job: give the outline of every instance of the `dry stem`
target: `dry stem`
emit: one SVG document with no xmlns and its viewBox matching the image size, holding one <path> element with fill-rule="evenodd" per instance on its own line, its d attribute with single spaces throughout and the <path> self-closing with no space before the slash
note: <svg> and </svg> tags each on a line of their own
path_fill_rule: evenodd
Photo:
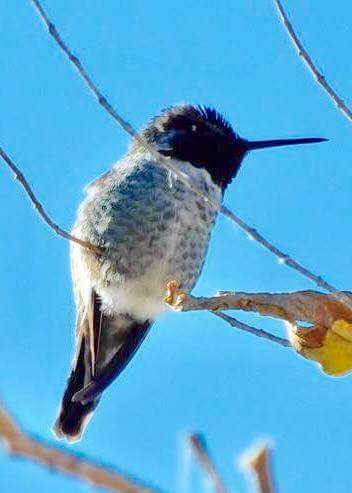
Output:
<svg viewBox="0 0 352 493">
<path fill-rule="evenodd" d="M 260 338 L 266 339 L 279 345 L 285 347 L 291 347 L 290 342 L 286 339 L 275 335 L 262 329 L 259 329 L 243 322 L 237 319 L 222 312 L 210 312 L 214 315 L 222 319 L 232 326 L 232 327 L 237 328 L 244 331 L 256 336 Z"/>
<path fill-rule="evenodd" d="M 256 487 L 258 493 L 274 493 L 275 489 L 270 466 L 270 461 L 271 451 L 267 445 L 259 445 L 248 453 L 244 455 L 246 456 L 241 461 L 244 469 L 248 469 L 253 476 Z"/>
<path fill-rule="evenodd" d="M 222 312 L 222 310 L 239 310 L 257 313 L 261 315 L 280 319 L 289 322 L 294 330 L 307 340 L 307 344 L 312 348 L 320 345 L 326 333 L 337 319 L 352 322 L 352 310 L 343 303 L 341 299 L 336 299 L 336 296 L 315 291 L 300 291 L 289 293 L 255 293 L 233 292 L 220 292 L 216 297 L 196 297 L 179 291 L 179 284 L 175 281 L 170 281 L 167 285 L 167 294 L 163 301 L 177 311 L 189 311 L 206 310 L 225 320 L 233 326 L 241 329 L 260 337 L 265 338 L 284 346 L 290 346 L 289 341 L 262 330 L 250 326 Z M 352 292 L 340 292 L 342 298 L 352 302 Z M 301 328 L 301 321 L 309 322 L 311 328 Z"/>
<path fill-rule="evenodd" d="M 227 493 L 227 489 L 217 470 L 213 461 L 207 449 L 204 437 L 199 434 L 191 434 L 188 439 L 191 449 L 199 463 L 202 467 L 206 475 L 209 479 L 216 493 Z"/>
<path fill-rule="evenodd" d="M 291 23 L 288 18 L 288 16 L 280 0 L 274 0 L 274 3 L 279 13 L 281 19 L 291 40 L 299 55 L 305 63 L 308 69 L 321 87 L 326 91 L 330 98 L 351 122 L 352 120 L 352 110 L 348 107 L 319 70 L 309 54 L 303 45 Z"/>
<path fill-rule="evenodd" d="M 103 253 L 102 249 L 86 241 L 80 239 L 72 235 L 57 225 L 46 212 L 42 204 L 40 203 L 24 175 L 5 151 L 5 150 L 0 147 L 0 156 L 6 164 L 12 171 L 14 173 L 15 177 L 24 189 L 34 207 L 45 223 L 60 236 L 70 241 L 77 243 L 82 247 L 91 251 L 99 255 Z"/>
<path fill-rule="evenodd" d="M 48 468 L 57 470 L 103 488 L 120 493 L 151 493 L 156 490 L 143 485 L 125 477 L 118 473 L 88 460 L 80 458 L 69 452 L 52 447 L 24 433 L 15 421 L 1 405 L 0 408 L 0 439 L 6 443 L 9 453 L 38 463 Z"/>
</svg>

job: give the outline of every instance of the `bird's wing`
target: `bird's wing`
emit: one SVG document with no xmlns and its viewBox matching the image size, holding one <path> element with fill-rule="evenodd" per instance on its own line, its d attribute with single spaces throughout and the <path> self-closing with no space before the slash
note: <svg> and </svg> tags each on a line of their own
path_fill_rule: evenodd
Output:
<svg viewBox="0 0 352 493">
<path fill-rule="evenodd" d="M 89 305 L 84 311 L 80 305 L 77 319 L 76 352 L 72 365 L 71 373 L 69 377 L 54 430 L 58 437 L 65 437 L 69 440 L 76 440 L 80 437 L 90 415 L 98 403 L 102 393 L 123 370 L 136 352 L 146 335 L 153 322 L 147 321 L 142 323 L 127 315 L 111 317 L 105 314 L 101 309 L 101 302 L 96 293 L 92 291 Z"/>
<path fill-rule="evenodd" d="M 90 370 L 91 378 L 73 397 L 71 401 L 86 404 L 96 399 L 124 369 L 135 353 L 144 339 L 152 323 L 151 321 L 147 320 L 143 322 L 138 321 L 128 314 L 110 316 L 104 313 L 101 309 L 101 303 L 99 298 L 93 290 L 91 300 L 91 306 L 87 311 L 88 341 L 89 339 L 90 357 L 89 359 L 91 366 Z"/>
</svg>

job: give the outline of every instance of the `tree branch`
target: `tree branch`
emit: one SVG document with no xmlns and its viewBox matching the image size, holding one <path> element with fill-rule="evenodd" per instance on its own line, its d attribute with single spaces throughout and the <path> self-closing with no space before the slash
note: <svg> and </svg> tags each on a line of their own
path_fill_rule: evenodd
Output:
<svg viewBox="0 0 352 493">
<path fill-rule="evenodd" d="M 54 230 L 56 234 L 70 241 L 77 243 L 82 247 L 91 251 L 99 255 L 103 253 L 102 249 L 88 242 L 78 238 L 72 235 L 57 225 L 46 212 L 42 204 L 40 203 L 24 175 L 5 151 L 5 150 L 0 147 L 0 156 L 6 164 L 11 170 L 31 201 L 34 207 L 43 220 L 50 228 Z"/>
<path fill-rule="evenodd" d="M 197 434 L 193 433 L 188 437 L 188 441 L 189 445 L 197 460 L 203 469 L 206 475 L 213 487 L 216 493 L 227 493 L 227 489 L 216 468 L 207 448 L 204 436 Z"/>
<path fill-rule="evenodd" d="M 40 17 L 48 29 L 49 33 L 69 60 L 75 67 L 89 89 L 99 103 L 120 126 L 141 145 L 150 152 L 153 157 L 163 166 L 176 174 L 183 183 L 204 200 L 213 206 L 215 210 L 219 210 L 219 206 L 209 197 L 194 187 L 191 183 L 188 176 L 180 170 L 174 167 L 170 161 L 159 153 L 156 149 L 142 138 L 136 131 L 112 106 L 101 92 L 80 61 L 73 53 L 58 32 L 55 26 L 48 17 L 39 0 L 31 0 Z M 317 286 L 335 294 L 336 297 L 341 297 L 337 288 L 327 282 L 320 276 L 311 271 L 280 250 L 269 241 L 262 235 L 226 207 L 222 205 L 220 212 L 234 222 L 252 238 L 276 256 L 281 262 L 295 270 L 305 277 L 314 282 Z M 352 307 L 348 299 L 343 301 L 346 303 Z"/>
<path fill-rule="evenodd" d="M 226 295 L 211 297 L 213 298 L 198 297 L 198 298 L 186 293 L 180 291 L 178 282 L 174 280 L 168 283 L 166 287 L 166 295 L 163 301 L 176 311 L 191 311 L 206 310 L 229 323 L 232 327 L 240 329 L 258 337 L 266 339 L 285 347 L 292 346 L 288 340 L 277 336 L 262 329 L 258 329 L 224 313 L 219 310 L 237 309 L 258 312 L 258 306 L 252 301 L 252 309 L 249 309 L 246 303 L 248 299 L 252 299 L 254 295 L 242 293 L 227 293 Z M 230 296 L 234 300 L 230 304 Z"/>
<path fill-rule="evenodd" d="M 290 343 L 287 339 L 277 336 L 262 329 L 259 329 L 243 322 L 237 319 L 222 312 L 210 312 L 214 315 L 222 319 L 232 326 L 232 327 L 237 328 L 244 331 L 261 338 L 269 340 L 281 346 L 286 347 L 291 347 Z"/>
<path fill-rule="evenodd" d="M 337 107 L 351 122 L 352 120 L 352 110 L 348 107 L 319 70 L 309 54 L 303 45 L 292 25 L 284 8 L 280 0 L 273 0 L 282 21 L 291 40 L 299 55 L 305 63 L 308 69 L 321 87 L 323 88 Z"/>
<path fill-rule="evenodd" d="M 309 347 L 318 347 L 322 345 L 325 335 L 337 320 L 344 320 L 352 323 L 352 309 L 335 296 L 314 291 L 300 291 L 289 293 L 265 293 L 221 292 L 214 297 L 196 297 L 180 291 L 178 282 L 173 280 L 167 284 L 164 302 L 176 311 L 191 311 L 206 310 L 223 319 L 231 325 L 235 327 L 284 346 L 291 346 L 289 341 L 265 331 L 248 325 L 223 313 L 222 310 L 238 310 L 257 313 L 261 315 L 280 319 L 288 322 L 293 332 Z M 350 304 L 352 300 L 352 292 L 342 292 L 343 299 L 347 299 Z M 302 321 L 308 323 L 310 327 L 302 326 Z"/>
<path fill-rule="evenodd" d="M 179 288 L 177 281 L 170 281 L 167 285 L 167 294 L 165 300 L 175 311 L 184 311 L 207 310 L 215 312 L 222 310 L 239 310 L 253 312 L 260 314 L 293 322 L 296 320 L 302 320 L 330 325 L 332 321 L 336 319 L 338 311 L 340 317 L 351 319 L 352 315 L 352 311 L 344 306 L 340 301 L 336 301 L 334 297 L 331 295 L 309 290 L 299 291 L 288 293 L 252 293 L 225 291 L 220 291 L 215 297 L 196 297 L 178 290 Z M 346 299 L 352 302 L 352 293 L 347 291 L 342 293 Z"/>
<path fill-rule="evenodd" d="M 56 470 L 75 477 L 92 484 L 109 490 L 121 493 L 151 493 L 156 490 L 141 484 L 114 471 L 106 468 L 91 461 L 86 460 L 66 451 L 50 446 L 23 432 L 15 421 L 0 404 L 0 439 L 6 444 L 10 454 L 36 462 L 51 470 Z"/>
<path fill-rule="evenodd" d="M 269 241 L 255 229 L 251 227 L 243 221 L 231 211 L 225 207 L 222 207 L 222 212 L 237 224 L 248 234 L 250 238 L 254 240 L 268 250 L 278 258 L 279 262 L 288 266 L 300 273 L 303 276 L 314 282 L 318 287 L 336 295 L 340 300 L 343 296 L 341 292 L 331 284 L 324 280 L 321 276 L 314 273 L 296 261 L 291 257 L 283 252 Z M 345 298 L 345 303 L 352 308 L 351 300 Z"/>
<path fill-rule="evenodd" d="M 205 201 L 213 206 L 215 210 L 219 210 L 219 204 L 207 195 L 193 186 L 187 174 L 183 172 L 172 164 L 171 160 L 159 153 L 155 147 L 144 139 L 133 127 L 133 126 L 122 117 L 109 102 L 92 79 L 79 59 L 71 50 L 60 35 L 55 26 L 48 17 L 39 0 L 31 0 L 41 19 L 47 27 L 49 33 L 66 56 L 76 69 L 90 91 L 94 96 L 98 102 L 108 113 L 119 126 L 132 137 L 146 150 L 156 159 L 159 164 L 176 174 L 181 181 Z"/>
</svg>

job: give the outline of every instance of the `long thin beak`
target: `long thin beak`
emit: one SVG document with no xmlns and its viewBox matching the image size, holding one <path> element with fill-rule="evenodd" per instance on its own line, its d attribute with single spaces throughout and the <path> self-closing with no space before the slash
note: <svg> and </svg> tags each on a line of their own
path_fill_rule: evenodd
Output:
<svg viewBox="0 0 352 493">
<path fill-rule="evenodd" d="M 273 140 L 253 141 L 244 141 L 244 146 L 246 151 L 250 151 L 259 149 L 270 148 L 274 147 L 295 145 L 308 144 L 324 142 L 328 140 L 324 138 L 299 138 L 295 139 L 277 139 Z"/>
</svg>

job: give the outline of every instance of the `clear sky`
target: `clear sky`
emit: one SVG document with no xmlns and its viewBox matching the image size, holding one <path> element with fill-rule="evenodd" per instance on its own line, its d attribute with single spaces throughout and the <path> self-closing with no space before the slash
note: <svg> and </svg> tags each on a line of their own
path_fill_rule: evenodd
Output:
<svg viewBox="0 0 352 493">
<path fill-rule="evenodd" d="M 176 2 L 129 0 L 46 0 L 44 4 L 57 26 L 119 111 L 138 128 L 165 106 L 179 102 L 210 104 L 225 114 L 240 134 L 250 139 L 322 135 L 331 139 L 327 144 L 258 152 L 248 157 L 226 195 L 225 203 L 287 252 L 341 288 L 350 289 L 352 261 L 350 251 L 352 125 L 332 105 L 303 66 L 289 42 L 270 0 Z M 333 379 L 323 375 L 317 367 L 286 349 L 230 328 L 220 320 L 205 313 L 169 314 L 158 321 L 131 364 L 105 395 L 82 441 L 71 449 L 113 464 L 172 493 L 201 493 L 206 490 L 194 462 L 185 467 L 181 439 L 189 429 L 204 432 L 226 482 L 239 493 L 247 492 L 245 480 L 233 461 L 256 437 L 271 436 L 275 444 L 275 471 L 281 493 L 352 491 L 351 417 L 352 413 L 352 377 Z M 129 139 L 95 102 L 44 29 L 28 0 L 0 1 L 1 44 L 0 129 L 1 143 L 26 173 L 41 200 L 60 225 L 71 227 L 84 185 L 109 168 L 125 152 Z M 27 430 L 55 443 L 50 429 L 61 397 L 72 354 L 74 314 L 69 271 L 68 244 L 43 225 L 6 168 L 0 162 L 0 233 L 1 343 L 0 347 L 1 397 Z M 213 235 L 207 262 L 195 292 L 208 296 L 220 289 L 279 291 L 313 288 L 312 284 L 277 261 L 227 220 L 220 217 Z M 290 0 L 289 9 L 295 25 L 323 71 L 348 101 L 352 101 L 350 52 L 352 7 L 350 1 Z M 0 492 L 88 492 L 90 487 L 31 464 L 11 460 L 0 451 Z M 242 315 L 242 319 L 282 334 L 281 323 Z"/>
</svg>

